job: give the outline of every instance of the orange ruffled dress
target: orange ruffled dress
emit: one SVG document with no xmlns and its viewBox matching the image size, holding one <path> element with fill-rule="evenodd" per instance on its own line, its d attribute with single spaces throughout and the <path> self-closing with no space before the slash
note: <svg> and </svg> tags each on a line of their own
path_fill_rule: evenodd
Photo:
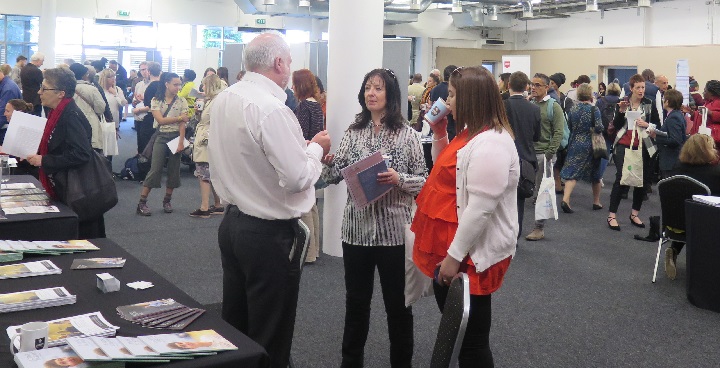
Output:
<svg viewBox="0 0 720 368">
<path fill-rule="evenodd" d="M 416 201 L 418 207 L 410 229 L 416 234 L 413 252 L 413 259 L 418 268 L 427 276 L 434 277 L 434 272 L 438 265 L 447 255 L 447 251 L 454 237 L 458 227 L 456 192 L 456 177 L 457 151 L 464 147 L 468 142 L 468 131 L 465 130 L 459 134 L 441 151 L 425 184 Z M 478 274 L 470 257 L 466 256 L 459 270 L 468 274 L 470 282 L 470 293 L 474 295 L 487 295 L 492 293 L 500 287 L 512 257 L 508 257 Z"/>
</svg>

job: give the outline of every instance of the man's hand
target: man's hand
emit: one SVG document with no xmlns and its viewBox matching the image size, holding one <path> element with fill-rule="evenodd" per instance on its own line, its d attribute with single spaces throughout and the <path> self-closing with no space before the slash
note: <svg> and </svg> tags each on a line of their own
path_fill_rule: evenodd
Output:
<svg viewBox="0 0 720 368">
<path fill-rule="evenodd" d="M 323 156 L 327 155 L 328 154 L 330 149 L 331 143 L 330 137 L 327 131 L 328 130 L 323 130 L 315 135 L 311 141 L 311 142 L 318 143 L 323 149 Z"/>
</svg>

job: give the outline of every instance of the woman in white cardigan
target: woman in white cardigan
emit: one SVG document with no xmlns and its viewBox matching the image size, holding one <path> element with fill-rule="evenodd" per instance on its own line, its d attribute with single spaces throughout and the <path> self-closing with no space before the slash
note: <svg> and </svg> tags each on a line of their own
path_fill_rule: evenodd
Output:
<svg viewBox="0 0 720 368">
<path fill-rule="evenodd" d="M 469 318 L 459 358 L 459 367 L 493 367 L 493 359 L 489 344 L 491 317 L 491 294 L 501 286 L 505 274 L 514 255 L 519 227 L 517 213 L 516 194 L 519 175 L 519 160 L 501 97 L 492 75 L 483 67 L 459 68 L 452 73 L 449 83 L 448 107 L 455 118 L 458 134 L 452 142 L 448 142 L 446 118 L 431 127 L 434 133 L 432 151 L 435 164 L 417 200 L 418 208 L 411 228 L 416 235 L 413 258 L 419 269 L 429 277 L 437 276 L 433 285 L 438 306 L 442 312 L 450 283 L 461 271 L 469 276 L 471 297 Z"/>
</svg>

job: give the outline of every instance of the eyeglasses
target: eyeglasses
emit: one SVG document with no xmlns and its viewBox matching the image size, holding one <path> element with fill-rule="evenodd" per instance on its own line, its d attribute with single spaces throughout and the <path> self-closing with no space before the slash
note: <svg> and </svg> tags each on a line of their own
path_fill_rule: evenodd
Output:
<svg viewBox="0 0 720 368">
<path fill-rule="evenodd" d="M 41 92 L 46 91 L 59 90 L 56 88 L 48 88 L 43 85 L 42 84 L 39 91 Z"/>
<path fill-rule="evenodd" d="M 532 86 L 538 88 L 547 86 L 548 85 L 537 83 L 531 83 Z"/>
<path fill-rule="evenodd" d="M 140 71 L 142 72 L 143 71 L 147 71 L 147 68 L 141 68 Z"/>
</svg>

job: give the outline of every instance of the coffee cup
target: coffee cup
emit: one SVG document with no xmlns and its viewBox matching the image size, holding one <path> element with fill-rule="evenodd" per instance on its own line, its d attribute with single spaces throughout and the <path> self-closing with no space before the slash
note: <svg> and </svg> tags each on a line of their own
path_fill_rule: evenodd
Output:
<svg viewBox="0 0 720 368">
<path fill-rule="evenodd" d="M 424 119 L 431 125 L 435 124 L 441 120 L 451 112 L 446 105 L 445 101 L 441 98 L 439 98 L 429 109 L 424 116 Z"/>
<path fill-rule="evenodd" d="M 11 338 L 10 343 L 10 350 L 13 355 L 19 352 L 25 352 L 39 350 L 46 348 L 48 340 L 49 324 L 46 322 L 30 322 L 22 325 L 20 328 L 20 332 Z M 15 341 L 19 339 L 19 350 L 15 351 Z"/>
</svg>

